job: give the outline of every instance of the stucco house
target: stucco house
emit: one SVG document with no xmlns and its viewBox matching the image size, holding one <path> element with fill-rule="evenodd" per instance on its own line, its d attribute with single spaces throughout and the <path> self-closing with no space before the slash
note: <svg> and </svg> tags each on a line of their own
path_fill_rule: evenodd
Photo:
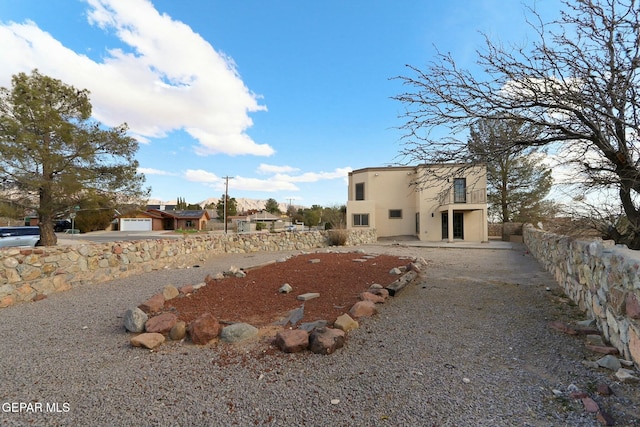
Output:
<svg viewBox="0 0 640 427">
<path fill-rule="evenodd" d="M 386 167 L 373 167 L 351 171 L 348 176 L 347 229 L 367 227 L 376 228 L 378 237 L 415 236 L 421 241 L 446 242 L 465 241 L 488 242 L 488 232 L 486 186 L 486 164 L 465 165 L 461 164 L 426 164 L 418 166 Z"/>
<path fill-rule="evenodd" d="M 124 217 L 119 217 L 119 229 L 122 231 L 148 231 L 175 230 L 179 229 L 186 230 L 205 230 L 210 218 L 207 210 L 176 210 L 168 211 L 156 209 L 148 209 L 145 211 L 138 211 L 132 214 L 128 214 Z"/>
</svg>

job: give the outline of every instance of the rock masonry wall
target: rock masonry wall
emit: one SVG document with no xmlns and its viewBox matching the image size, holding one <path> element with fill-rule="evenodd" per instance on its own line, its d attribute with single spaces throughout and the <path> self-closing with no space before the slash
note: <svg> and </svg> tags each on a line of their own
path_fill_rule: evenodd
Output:
<svg viewBox="0 0 640 427">
<path fill-rule="evenodd" d="M 539 230 L 527 224 L 523 229 L 524 241 L 529 250 L 544 267 L 555 276 L 555 279 L 573 301 L 592 318 L 596 320 L 598 327 L 607 341 L 616 348 L 625 359 L 633 361 L 637 367 L 640 363 L 640 253 L 614 244 L 608 241 L 584 241 Z"/>
<path fill-rule="evenodd" d="M 188 236 L 180 239 L 165 239 L 65 246 L 26 248 L 8 248 L 0 250 L 0 309 L 21 302 L 37 300 L 55 292 L 63 291 L 90 283 L 96 283 L 129 276 L 164 268 L 178 268 L 192 265 L 205 260 L 209 257 L 225 253 L 248 253 L 266 251 L 306 250 L 329 246 L 327 231 L 298 233 L 260 233 L 223 235 L 210 233 L 205 235 Z M 377 236 L 375 229 L 349 230 L 347 246 L 356 246 L 376 242 Z"/>
</svg>

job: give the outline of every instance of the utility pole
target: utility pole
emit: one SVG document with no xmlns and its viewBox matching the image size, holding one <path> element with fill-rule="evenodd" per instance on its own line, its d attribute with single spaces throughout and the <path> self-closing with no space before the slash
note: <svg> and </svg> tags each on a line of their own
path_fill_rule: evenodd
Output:
<svg viewBox="0 0 640 427">
<path fill-rule="evenodd" d="M 224 233 L 227 234 L 227 210 L 228 190 L 228 185 L 229 179 L 233 179 L 235 177 L 224 176 L 225 182 L 225 197 L 223 206 L 224 208 L 223 218 L 224 222 Z"/>
</svg>

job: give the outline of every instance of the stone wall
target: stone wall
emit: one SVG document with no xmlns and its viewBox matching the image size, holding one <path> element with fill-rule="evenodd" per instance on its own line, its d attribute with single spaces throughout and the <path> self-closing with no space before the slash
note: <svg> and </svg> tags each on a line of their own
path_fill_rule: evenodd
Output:
<svg viewBox="0 0 640 427">
<path fill-rule="evenodd" d="M 565 294 L 592 318 L 596 320 L 598 327 L 607 341 L 616 348 L 625 359 L 634 361 L 636 366 L 640 365 L 640 252 L 615 245 L 611 242 L 598 240 L 588 241 L 579 240 L 542 231 L 527 224 L 523 229 L 524 241 L 530 251 L 545 268 L 554 275 L 556 280 L 564 290 Z"/>
<path fill-rule="evenodd" d="M 209 234 L 189 236 L 178 239 L 166 239 L 65 246 L 26 248 L 8 248 L 0 250 L 0 309 L 19 302 L 32 301 L 52 293 L 67 290 L 77 286 L 120 278 L 164 268 L 178 268 L 197 264 L 213 256 L 225 253 L 247 253 L 265 251 L 309 250 L 328 246 L 327 231 L 292 233 Z M 376 242 L 377 237 L 375 229 L 349 230 L 347 246 L 356 246 Z"/>
</svg>

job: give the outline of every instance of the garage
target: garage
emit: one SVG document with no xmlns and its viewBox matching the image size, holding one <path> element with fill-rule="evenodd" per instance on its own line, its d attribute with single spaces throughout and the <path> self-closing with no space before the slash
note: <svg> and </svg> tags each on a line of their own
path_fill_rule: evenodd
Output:
<svg viewBox="0 0 640 427">
<path fill-rule="evenodd" d="M 120 231 L 152 231 L 152 218 L 120 218 Z"/>
</svg>

